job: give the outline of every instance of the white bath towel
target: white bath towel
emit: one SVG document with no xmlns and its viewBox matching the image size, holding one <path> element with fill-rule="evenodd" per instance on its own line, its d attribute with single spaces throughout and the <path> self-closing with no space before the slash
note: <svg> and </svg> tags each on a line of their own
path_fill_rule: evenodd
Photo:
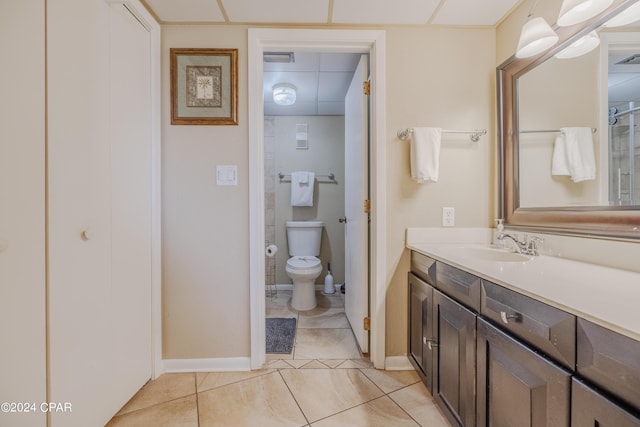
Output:
<svg viewBox="0 0 640 427">
<path fill-rule="evenodd" d="M 429 181 L 437 182 L 439 173 L 439 159 L 441 140 L 441 128 L 414 128 L 411 140 L 411 147 L 410 151 L 411 163 L 411 177 L 420 184 Z"/>
<path fill-rule="evenodd" d="M 313 200 L 315 176 L 313 172 L 300 171 L 291 173 L 291 206 L 313 206 Z"/>
<path fill-rule="evenodd" d="M 561 129 L 563 138 L 556 138 L 556 145 L 554 148 L 554 157 L 552 163 L 552 174 L 557 175 L 570 175 L 573 182 L 578 182 L 595 179 L 596 175 L 596 168 L 592 132 L 591 128 L 585 127 L 565 127 Z"/>
<path fill-rule="evenodd" d="M 567 157 L 566 142 L 564 134 L 561 132 L 556 136 L 553 153 L 552 162 L 552 175 L 571 175 L 568 158 Z"/>
</svg>

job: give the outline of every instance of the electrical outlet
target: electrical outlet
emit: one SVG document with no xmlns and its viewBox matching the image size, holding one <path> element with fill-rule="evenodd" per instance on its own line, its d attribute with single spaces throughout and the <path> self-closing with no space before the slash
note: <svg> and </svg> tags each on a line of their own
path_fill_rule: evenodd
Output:
<svg viewBox="0 0 640 427">
<path fill-rule="evenodd" d="M 445 227 L 453 227 L 455 224 L 455 208 L 451 207 L 443 207 L 442 210 L 442 226 Z"/>
</svg>

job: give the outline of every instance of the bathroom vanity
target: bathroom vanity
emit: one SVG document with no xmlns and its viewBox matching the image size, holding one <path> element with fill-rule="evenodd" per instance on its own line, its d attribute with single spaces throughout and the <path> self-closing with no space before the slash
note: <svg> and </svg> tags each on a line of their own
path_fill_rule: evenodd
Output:
<svg viewBox="0 0 640 427">
<path fill-rule="evenodd" d="M 408 279 L 409 301 L 408 358 L 453 426 L 593 426 L 640 427 L 640 316 L 636 307 L 640 297 L 640 274 L 548 256 L 525 257 L 492 248 L 487 243 L 423 243 L 408 235 L 407 246 L 411 251 L 411 271 Z"/>
</svg>

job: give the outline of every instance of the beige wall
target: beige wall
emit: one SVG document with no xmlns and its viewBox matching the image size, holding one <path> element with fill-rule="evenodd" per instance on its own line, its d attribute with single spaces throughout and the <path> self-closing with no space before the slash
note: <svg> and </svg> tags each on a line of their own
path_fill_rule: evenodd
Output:
<svg viewBox="0 0 640 427">
<path fill-rule="evenodd" d="M 164 359 L 246 357 L 250 355 L 248 254 L 249 250 L 248 223 L 247 28 L 242 26 L 168 25 L 163 27 L 163 320 Z M 386 29 L 387 115 L 388 218 L 387 301 L 386 356 L 406 354 L 406 277 L 408 270 L 408 253 L 403 246 L 406 227 L 439 226 L 442 206 L 456 207 L 456 226 L 490 226 L 495 216 L 493 187 L 495 159 L 495 33 L 493 29 L 460 29 L 413 27 L 390 27 Z M 239 49 L 239 126 L 171 126 L 169 112 L 169 47 L 222 47 Z M 399 129 L 414 126 L 433 126 L 451 129 L 486 128 L 490 133 L 473 144 L 466 135 L 446 135 L 443 140 L 439 183 L 417 184 L 409 179 L 409 143 L 397 140 L 395 133 Z M 238 164 L 239 180 L 238 187 L 215 187 L 214 176 L 215 164 Z"/>
</svg>

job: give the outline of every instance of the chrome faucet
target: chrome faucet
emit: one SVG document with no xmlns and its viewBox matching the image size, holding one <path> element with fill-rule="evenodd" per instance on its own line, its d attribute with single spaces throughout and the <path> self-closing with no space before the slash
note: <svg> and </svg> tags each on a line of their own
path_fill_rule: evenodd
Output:
<svg viewBox="0 0 640 427">
<path fill-rule="evenodd" d="M 532 236 L 528 237 L 525 233 L 523 240 L 520 240 L 517 235 L 507 234 L 509 233 L 500 232 L 497 236 L 497 240 L 502 240 L 508 238 L 514 242 L 515 244 L 516 251 L 521 254 L 535 256 L 539 255 L 538 250 L 538 242 L 542 242 L 544 240 L 541 238 L 536 236 Z"/>
</svg>

